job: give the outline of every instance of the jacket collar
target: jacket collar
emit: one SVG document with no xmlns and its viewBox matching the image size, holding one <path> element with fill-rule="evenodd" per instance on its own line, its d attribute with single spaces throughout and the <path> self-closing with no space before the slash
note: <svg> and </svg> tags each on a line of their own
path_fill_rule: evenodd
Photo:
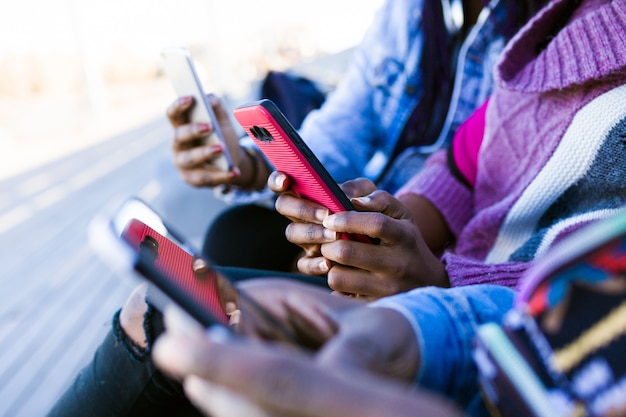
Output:
<svg viewBox="0 0 626 417">
<path fill-rule="evenodd" d="M 553 0 L 521 29 L 517 35 L 507 45 L 495 70 L 495 79 L 502 86 L 508 89 L 529 92 L 542 92 L 570 87 L 624 71 L 626 66 L 626 1 L 618 0 L 602 5 L 569 23 L 561 30 L 555 36 L 544 49 L 538 52 L 540 45 L 559 27 L 554 27 L 565 17 L 572 6 L 573 0 Z"/>
</svg>

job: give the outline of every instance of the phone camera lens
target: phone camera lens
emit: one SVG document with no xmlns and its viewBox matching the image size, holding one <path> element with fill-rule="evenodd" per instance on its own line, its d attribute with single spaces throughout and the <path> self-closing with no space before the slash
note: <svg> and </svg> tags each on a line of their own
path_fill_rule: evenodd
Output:
<svg viewBox="0 0 626 417">
<path fill-rule="evenodd" d="M 272 142 L 274 139 L 267 129 L 261 127 L 255 126 L 253 126 L 250 130 L 254 137 L 258 140 L 265 142 Z"/>
<path fill-rule="evenodd" d="M 157 240 L 150 236 L 146 235 L 142 241 L 139 246 L 140 257 L 145 261 L 151 264 L 157 259 L 159 254 L 158 251 L 159 245 Z"/>
</svg>

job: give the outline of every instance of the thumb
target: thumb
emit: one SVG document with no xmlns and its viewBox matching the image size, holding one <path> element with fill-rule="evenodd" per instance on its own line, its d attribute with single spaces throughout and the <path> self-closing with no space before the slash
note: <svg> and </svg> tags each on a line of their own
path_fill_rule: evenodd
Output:
<svg viewBox="0 0 626 417">
<path fill-rule="evenodd" d="M 218 97 L 213 94 L 207 94 L 207 99 L 213 110 L 215 114 L 217 121 L 221 125 L 225 122 L 229 122 L 230 120 L 228 114 L 221 101 Z"/>
<path fill-rule="evenodd" d="M 331 368 L 354 368 L 368 371 L 404 380 L 411 380 L 416 375 L 419 363 L 419 349 L 416 336 L 408 320 L 400 313 L 392 309 L 364 307 L 347 312 L 340 320 L 338 334 L 323 346 L 317 355 L 316 360 L 323 366 Z"/>
<path fill-rule="evenodd" d="M 368 195 L 351 199 L 351 201 L 359 211 L 380 212 L 392 218 L 401 220 L 406 219 L 411 219 L 410 213 L 403 203 L 385 191 L 378 190 Z"/>
</svg>

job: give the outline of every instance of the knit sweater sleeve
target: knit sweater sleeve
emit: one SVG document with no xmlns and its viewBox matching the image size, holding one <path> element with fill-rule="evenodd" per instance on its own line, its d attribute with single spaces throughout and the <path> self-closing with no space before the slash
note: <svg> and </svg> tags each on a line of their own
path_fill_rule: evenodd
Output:
<svg viewBox="0 0 626 417">
<path fill-rule="evenodd" d="M 471 218 L 473 211 L 472 192 L 453 175 L 447 163 L 447 150 L 441 150 L 430 157 L 421 171 L 408 182 L 396 193 L 396 198 L 408 194 L 416 194 L 426 198 L 439 210 L 453 234 L 457 236 Z"/>
<path fill-rule="evenodd" d="M 446 264 L 446 269 L 451 287 L 454 287 L 479 284 L 490 284 L 506 286 L 512 289 L 516 288 L 520 278 L 530 266 L 531 262 L 510 262 L 489 264 L 482 261 L 459 255 L 447 251 L 443 256 L 442 261 Z"/>
</svg>

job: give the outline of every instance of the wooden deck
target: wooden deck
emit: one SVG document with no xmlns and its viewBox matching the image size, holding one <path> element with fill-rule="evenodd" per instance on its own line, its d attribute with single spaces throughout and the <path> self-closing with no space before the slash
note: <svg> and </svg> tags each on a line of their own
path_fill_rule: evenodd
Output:
<svg viewBox="0 0 626 417">
<path fill-rule="evenodd" d="M 182 183 L 169 165 L 169 127 L 163 119 L 26 174 L 0 183 L 0 368 L 0 417 L 31 417 L 44 415 L 78 372 L 91 358 L 97 346 L 109 329 L 112 315 L 123 303 L 134 283 L 112 274 L 95 256 L 87 244 L 86 228 L 94 214 L 111 201 L 131 195 L 140 195 L 151 202 L 180 231 L 197 244 L 213 213 L 222 207 L 222 203 L 213 200 L 211 192 L 195 190 Z"/>
</svg>

